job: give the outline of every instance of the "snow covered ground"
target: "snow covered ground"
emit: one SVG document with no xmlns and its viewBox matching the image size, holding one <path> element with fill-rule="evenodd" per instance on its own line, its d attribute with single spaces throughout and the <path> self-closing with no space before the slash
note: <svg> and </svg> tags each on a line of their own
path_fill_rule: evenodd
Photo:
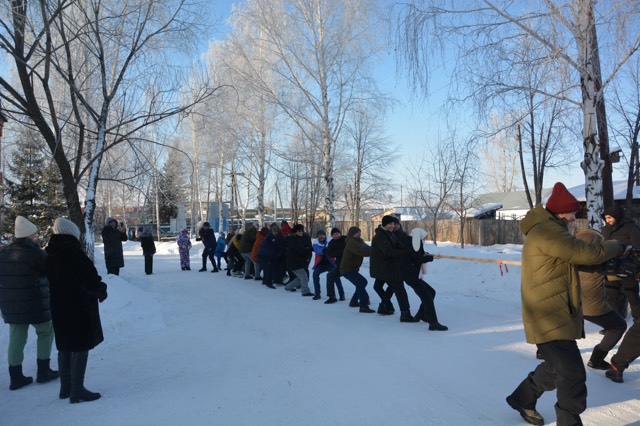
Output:
<svg viewBox="0 0 640 426">
<path fill-rule="evenodd" d="M 58 383 L 35 384 L 10 392 L 6 356 L 8 325 L 0 326 L 0 418 L 4 425 L 270 425 L 524 425 L 518 413 L 507 406 L 504 399 L 537 363 L 534 346 L 525 343 L 520 314 L 519 268 L 491 263 L 441 259 L 429 264 L 428 282 L 438 291 L 436 302 L 440 322 L 450 327 L 448 332 L 428 332 L 426 324 L 400 324 L 398 315 L 363 314 L 341 302 L 325 306 L 324 274 L 321 280 L 324 299 L 316 301 L 279 289 L 269 290 L 255 281 L 229 277 L 223 273 L 198 273 L 202 244 L 193 242 L 191 271 L 180 271 L 176 244 L 159 243 L 152 276 L 143 273 L 143 258 L 138 242 L 125 242 L 125 267 L 119 277 L 106 275 L 101 245 L 96 250 L 97 266 L 109 288 L 109 297 L 101 306 L 105 342 L 90 352 L 85 384 L 91 390 L 103 393 L 99 401 L 71 405 L 67 400 L 58 400 Z M 588 371 L 588 409 L 583 415 L 584 425 L 640 425 L 640 361 L 626 371 L 623 385 L 610 382 L 601 371 Z M 449 243 L 427 248 L 431 253 L 491 259 L 520 260 L 521 246 L 468 247 L 463 250 Z M 36 376 L 36 340 L 32 328 L 25 352 L 24 374 Z M 555 421 L 555 392 L 544 394 L 536 407 L 550 425 Z M 586 323 L 587 338 L 579 342 L 585 363 L 599 338 L 596 326 Z M 378 302 L 370 278 L 369 292 L 375 309 Z M 409 290 L 413 313 L 420 303 Z M 348 298 L 353 292 L 353 285 L 343 279 Z M 369 275 L 366 259 L 362 270 Z"/>
</svg>

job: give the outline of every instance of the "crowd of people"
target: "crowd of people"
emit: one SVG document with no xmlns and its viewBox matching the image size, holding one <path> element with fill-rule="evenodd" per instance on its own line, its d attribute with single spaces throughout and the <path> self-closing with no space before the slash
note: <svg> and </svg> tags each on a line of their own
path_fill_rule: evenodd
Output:
<svg viewBox="0 0 640 426">
<path fill-rule="evenodd" d="M 505 400 L 530 424 L 541 425 L 545 422 L 536 409 L 536 403 L 545 391 L 556 390 L 557 400 L 555 407 L 558 425 L 581 425 L 580 415 L 586 408 L 586 371 L 576 340 L 584 337 L 584 319 L 601 327 L 602 341 L 595 346 L 587 363 L 589 368 L 605 371 L 605 377 L 617 383 L 623 383 L 623 371 L 640 356 L 640 294 L 636 271 L 625 268 L 611 268 L 608 261 L 628 258 L 640 252 L 640 227 L 624 216 L 624 210 L 616 206 L 605 209 L 602 215 L 605 225 L 600 233 L 592 229 L 571 233 L 569 227 L 581 205 L 562 183 L 556 183 L 545 206 L 540 205 L 530 210 L 519 225 L 526 238 L 522 252 L 521 309 L 526 341 L 537 346 L 537 356 L 541 361 Z M 322 299 L 321 278 L 325 275 L 326 305 L 346 300 L 344 280 L 353 284 L 355 290 L 347 305 L 362 313 L 395 314 L 394 295 L 400 312 L 399 321 L 409 323 L 425 321 L 432 332 L 449 329 L 439 322 L 434 302 L 436 292 L 423 278 L 426 264 L 438 257 L 425 252 L 424 241 L 428 233 L 419 227 L 405 233 L 397 217 L 385 214 L 369 246 L 361 237 L 361 231 L 356 225 L 349 228 L 346 237 L 339 228 L 332 228 L 328 237 L 324 229 L 316 230 L 314 240 L 301 223 L 290 227 L 287 221 L 261 228 L 258 222 L 249 223 L 243 228 L 216 235 L 209 223 L 203 222 L 197 237 L 203 244 L 201 271 L 223 271 L 222 258 L 228 276 L 257 281 L 269 289 L 283 288 L 314 300 Z M 74 403 L 99 399 L 101 395 L 84 388 L 84 378 L 89 351 L 103 341 L 98 304 L 107 299 L 107 289 L 92 261 L 82 250 L 79 227 L 66 218 L 56 218 L 52 228 L 53 233 L 44 251 L 35 244 L 37 226 L 19 215 L 15 220 L 14 241 L 0 250 L 0 311 L 9 328 L 8 360 L 11 391 L 32 384 L 34 378 L 23 375 L 22 367 L 29 326 L 33 326 L 37 335 L 37 383 L 45 383 L 60 379 L 59 397 Z M 127 241 L 126 229 L 114 219 L 107 218 L 102 234 L 107 273 L 117 275 L 124 264 L 122 241 Z M 145 261 L 145 274 L 152 275 L 155 250 L 151 228 L 146 227 L 139 236 Z M 190 271 L 190 250 L 192 246 L 187 230 L 183 228 L 177 240 L 181 270 Z M 368 274 L 374 279 L 373 289 L 380 299 L 377 310 L 372 309 L 367 279 L 360 271 L 365 257 L 370 257 Z M 420 307 L 412 315 L 405 283 L 420 299 Z M 54 340 L 58 351 L 58 372 L 49 367 Z M 627 330 L 627 305 L 634 320 Z M 619 342 L 618 350 L 607 363 L 605 359 Z"/>
<path fill-rule="evenodd" d="M 289 292 L 300 291 L 302 296 L 317 300 L 322 298 L 321 276 L 326 274 L 326 305 L 346 300 L 342 278 L 354 284 L 355 291 L 349 302 L 349 306 L 359 308 L 359 312 L 392 315 L 395 311 L 392 299 L 395 294 L 400 310 L 400 322 L 427 322 L 431 331 L 446 331 L 447 327 L 439 323 L 434 303 L 436 291 L 422 279 L 423 264 L 435 260 L 433 256 L 424 251 L 423 240 L 428 236 L 424 229 L 415 229 L 409 234 L 405 233 L 397 217 L 388 214 L 383 219 L 370 246 L 363 241 L 359 227 L 351 227 L 345 237 L 340 229 L 332 227 L 329 239 L 324 229 L 317 229 L 314 240 L 301 223 L 290 227 L 287 221 L 261 228 L 258 222 L 252 222 L 237 231 L 231 230 L 226 234 L 220 232 L 217 241 L 209 223 L 204 221 L 198 232 L 198 238 L 203 244 L 201 273 L 207 271 L 207 258 L 212 266 L 211 272 L 222 270 L 221 259 L 225 258 L 227 275 L 245 279 L 259 281 L 267 288 L 276 289 L 278 284 Z M 369 275 L 377 279 L 374 288 L 381 300 L 376 311 L 372 309 L 367 287 L 368 281 L 359 271 L 365 257 L 371 256 Z M 414 290 L 421 303 L 415 315 L 411 314 L 405 283 Z M 177 242 L 180 248 L 185 246 L 180 236 Z M 184 263 L 181 259 L 181 265 L 184 271 Z"/>
</svg>

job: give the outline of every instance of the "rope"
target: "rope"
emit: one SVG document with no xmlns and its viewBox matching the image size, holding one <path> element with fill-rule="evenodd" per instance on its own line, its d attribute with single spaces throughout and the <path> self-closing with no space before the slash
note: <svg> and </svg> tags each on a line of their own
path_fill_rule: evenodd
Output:
<svg viewBox="0 0 640 426">
<path fill-rule="evenodd" d="M 445 255 L 437 255 L 433 255 L 443 259 L 461 260 L 487 263 L 497 263 L 499 266 L 501 276 L 509 272 L 508 265 L 517 265 L 517 266 L 521 265 L 521 261 L 500 260 L 492 259 L 477 258 L 457 256 Z M 504 266 L 504 272 L 503 269 L 503 264 Z"/>
</svg>

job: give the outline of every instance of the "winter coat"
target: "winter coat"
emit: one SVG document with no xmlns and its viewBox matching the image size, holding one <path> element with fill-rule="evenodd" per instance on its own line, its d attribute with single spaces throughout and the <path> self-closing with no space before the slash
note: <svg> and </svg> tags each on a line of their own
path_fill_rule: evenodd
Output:
<svg viewBox="0 0 640 426">
<path fill-rule="evenodd" d="M 215 236 L 215 234 L 212 228 L 208 228 L 206 229 L 202 228 L 200 234 L 201 240 L 203 243 L 204 247 L 210 250 L 215 250 L 217 243 Z"/>
<path fill-rule="evenodd" d="M 602 263 L 621 254 L 623 250 L 622 245 L 615 240 L 589 244 L 571 235 L 564 221 L 557 218 L 540 205 L 528 212 L 520 224 L 520 229 L 526 237 L 522 253 L 522 267 L 521 292 L 522 314 L 527 343 L 539 344 L 557 340 L 573 340 L 584 337 L 580 287 L 578 273 L 575 265 L 593 265 Z"/>
<path fill-rule="evenodd" d="M 412 246 L 412 236 L 402 231 L 398 233 L 399 242 L 402 247 L 407 249 L 407 254 L 402 258 L 401 265 L 401 276 L 404 282 L 414 282 L 420 275 L 422 264 L 433 261 L 434 257 L 432 255 L 425 253 L 423 241 L 420 241 L 420 246 L 418 251 L 415 251 Z"/>
<path fill-rule="evenodd" d="M 227 243 L 226 245 L 225 239 L 220 236 L 221 237 L 218 237 L 216 246 L 215 250 L 215 254 L 218 255 L 222 256 L 226 250 Z"/>
<path fill-rule="evenodd" d="M 334 259 L 334 262 L 337 267 L 339 267 L 342 259 L 347 237 L 342 234 L 339 239 L 330 239 L 328 243 L 327 248 L 326 254 L 330 257 Z"/>
<path fill-rule="evenodd" d="M 588 316 L 597 316 L 604 315 L 612 311 L 613 307 L 609 303 L 607 299 L 605 285 L 606 279 L 601 267 L 596 268 L 592 267 L 578 266 L 583 310 L 583 315 Z"/>
<path fill-rule="evenodd" d="M 408 249 L 401 247 L 397 233 L 386 231 L 383 227 L 379 227 L 375 230 L 375 234 L 371 242 L 370 275 L 373 278 L 380 279 L 387 282 L 400 280 L 401 272 L 401 265 L 403 261 L 409 254 Z"/>
<path fill-rule="evenodd" d="M 51 290 L 51 309 L 57 349 L 61 351 L 74 352 L 86 351 L 92 349 L 104 340 L 99 313 L 98 302 L 107 298 L 107 286 L 102 281 L 93 263 L 82 250 L 80 243 L 76 238 L 70 235 L 54 234 L 51 238 L 46 249 L 48 256 L 46 262 L 46 268 Z"/>
<path fill-rule="evenodd" d="M 604 215 L 610 215 L 616 219 L 616 223 L 612 226 L 608 224 L 602 227 L 601 234 L 605 240 L 609 240 L 614 239 L 620 241 L 625 246 L 631 245 L 640 249 L 640 227 L 637 226 L 633 220 L 623 217 L 623 212 L 619 207 L 607 208 L 603 214 Z"/>
<path fill-rule="evenodd" d="M 108 218 L 105 226 L 102 231 L 102 238 L 104 245 L 104 253 L 107 269 L 118 268 L 124 267 L 124 262 L 122 242 L 128 241 L 127 234 L 111 227 L 110 223 L 116 220 Z"/>
<path fill-rule="evenodd" d="M 259 248 L 265 237 L 265 232 L 264 234 L 262 231 L 257 233 L 256 239 L 252 248 L 251 253 L 251 258 L 253 262 L 257 262 L 257 255 Z"/>
<path fill-rule="evenodd" d="M 325 240 L 321 243 L 319 239 L 313 244 L 314 260 L 314 269 L 319 265 L 325 264 L 329 264 L 335 267 L 336 266 L 335 259 L 336 258 L 332 258 L 326 254 L 328 247 L 328 241 L 325 237 Z"/>
<path fill-rule="evenodd" d="M 240 253 L 238 249 L 239 243 L 242 239 L 242 235 L 239 234 L 235 236 L 234 237 L 229 245 L 228 244 L 227 255 L 230 256 L 235 257 L 240 255 Z"/>
<path fill-rule="evenodd" d="M 363 258 L 371 255 L 371 247 L 364 242 L 361 238 L 351 237 L 347 237 L 346 240 L 342 259 L 340 265 L 340 274 L 344 275 L 349 272 L 358 271 L 362 264 Z"/>
<path fill-rule="evenodd" d="M 258 261 L 272 261 L 276 258 L 278 250 L 277 242 L 275 234 L 270 233 L 263 237 L 263 238 L 259 248 L 258 247 L 257 256 Z"/>
<path fill-rule="evenodd" d="M 151 236 L 143 236 L 145 237 L 140 237 L 140 241 L 142 249 L 144 255 L 152 255 L 156 253 L 156 249 L 153 237 Z"/>
<path fill-rule="evenodd" d="M 187 252 L 191 249 L 192 245 L 189 235 L 185 234 L 181 234 L 177 239 L 177 244 L 179 248 L 180 251 L 187 251 Z"/>
<path fill-rule="evenodd" d="M 11 244 L 0 250 L 0 310 L 5 323 L 12 324 L 40 324 L 51 320 L 50 303 L 50 293 L 45 268 L 46 252 L 41 249 L 29 238 L 18 238 Z"/>
<path fill-rule="evenodd" d="M 286 260 L 287 269 L 291 271 L 308 268 L 309 262 L 313 249 L 308 239 L 303 236 L 298 236 L 295 234 L 291 234 L 286 238 L 287 243 Z"/>
<path fill-rule="evenodd" d="M 258 230 L 256 228 L 253 224 L 248 224 L 245 229 L 244 233 L 242 234 L 242 238 L 240 242 L 239 249 L 240 253 L 249 253 L 251 252 L 256 239 Z"/>
</svg>

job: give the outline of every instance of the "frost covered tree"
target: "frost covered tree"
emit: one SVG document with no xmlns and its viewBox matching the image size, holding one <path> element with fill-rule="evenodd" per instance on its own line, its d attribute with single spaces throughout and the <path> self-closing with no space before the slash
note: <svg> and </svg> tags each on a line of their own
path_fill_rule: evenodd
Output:
<svg viewBox="0 0 640 426">
<path fill-rule="evenodd" d="M 583 157 L 582 166 L 585 177 L 588 218 L 590 227 L 599 229 L 601 222 L 600 215 L 605 204 L 613 201 L 606 115 L 604 105 L 604 91 L 627 61 L 640 47 L 640 34 L 639 27 L 640 3 L 621 0 L 598 2 L 591 0 L 572 0 L 562 1 L 542 0 L 526 2 L 478 0 L 462 2 L 447 0 L 411 1 L 403 5 L 399 14 L 398 47 L 400 66 L 407 65 L 408 75 L 418 88 L 428 89 L 429 76 L 439 49 L 446 44 L 457 48 L 457 64 L 464 64 L 467 59 L 500 51 L 500 46 L 518 39 L 531 40 L 538 59 L 546 58 L 564 66 L 571 77 L 571 86 L 559 86 L 556 92 L 539 91 L 541 95 L 574 102 L 581 109 Z M 494 73 L 495 67 L 473 69 L 474 73 Z M 603 75 L 600 60 L 605 58 L 608 74 Z M 598 38 L 598 30 L 607 37 Z M 471 92 L 481 89 L 475 86 Z"/>
<path fill-rule="evenodd" d="M 16 71 L 16 80 L 0 77 L 0 96 L 8 114 L 13 120 L 36 129 L 45 141 L 60 171 L 70 217 L 84 231 L 86 253 L 93 259 L 96 198 L 103 156 L 112 147 L 141 140 L 144 129 L 151 125 L 180 117 L 195 105 L 212 95 L 216 89 L 205 83 L 189 88 L 184 53 L 193 50 L 195 42 L 203 33 L 205 2 L 178 0 L 94 0 L 63 0 L 55 2 L 29 2 L 25 0 L 16 0 L 0 4 L 0 49 L 13 60 Z M 84 196 L 83 211 L 79 199 Z"/>
</svg>

